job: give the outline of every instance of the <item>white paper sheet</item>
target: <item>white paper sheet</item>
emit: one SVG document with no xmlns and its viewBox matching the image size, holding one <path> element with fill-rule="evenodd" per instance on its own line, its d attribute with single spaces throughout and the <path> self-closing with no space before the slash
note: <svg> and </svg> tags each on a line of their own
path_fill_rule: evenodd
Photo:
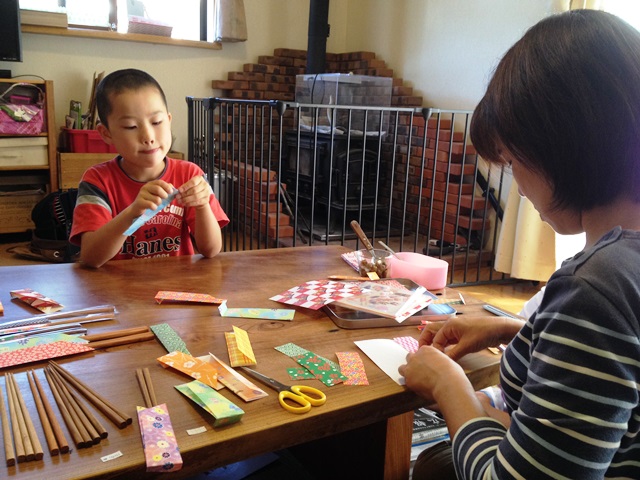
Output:
<svg viewBox="0 0 640 480">
<path fill-rule="evenodd" d="M 355 341 L 354 343 L 382 370 L 393 380 L 400 385 L 405 385 L 405 379 L 398 372 L 398 367 L 406 362 L 407 350 L 391 339 L 371 339 L 369 340 Z"/>
</svg>

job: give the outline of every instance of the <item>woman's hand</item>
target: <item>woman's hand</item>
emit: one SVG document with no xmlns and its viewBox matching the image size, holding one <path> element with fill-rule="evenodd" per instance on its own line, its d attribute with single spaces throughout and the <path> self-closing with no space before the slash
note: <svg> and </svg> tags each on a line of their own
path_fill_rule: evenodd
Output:
<svg viewBox="0 0 640 480">
<path fill-rule="evenodd" d="M 475 317 L 466 315 L 454 317 L 444 322 L 431 322 L 426 324 L 419 339 L 419 345 L 431 346 L 444 353 L 453 360 L 458 360 L 467 354 L 482 350 L 488 347 L 496 346 L 502 343 L 508 343 L 517 333 L 525 321 L 505 317 L 487 316 L 481 316 Z"/>
<path fill-rule="evenodd" d="M 446 390 L 447 386 L 458 383 L 467 383 L 468 381 L 462 367 L 442 352 L 435 348 L 427 346 L 421 346 L 416 353 L 409 353 L 407 356 L 407 363 L 399 367 L 399 373 L 405 377 L 406 386 L 425 399 L 438 402 L 437 396 L 438 392 Z"/>
</svg>

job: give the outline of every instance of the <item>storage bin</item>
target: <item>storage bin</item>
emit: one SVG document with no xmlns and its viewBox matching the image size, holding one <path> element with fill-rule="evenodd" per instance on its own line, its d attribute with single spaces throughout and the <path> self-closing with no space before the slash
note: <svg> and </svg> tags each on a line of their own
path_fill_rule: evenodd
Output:
<svg viewBox="0 0 640 480">
<path fill-rule="evenodd" d="M 117 153 L 113 145 L 109 145 L 104 142 L 97 130 L 69 129 L 64 129 L 67 136 L 67 147 L 70 152 L 77 153 Z"/>
</svg>

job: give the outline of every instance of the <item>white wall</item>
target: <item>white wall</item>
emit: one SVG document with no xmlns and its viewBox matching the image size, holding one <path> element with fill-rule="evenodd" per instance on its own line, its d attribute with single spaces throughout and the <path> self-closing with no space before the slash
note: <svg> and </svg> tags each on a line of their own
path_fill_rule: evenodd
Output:
<svg viewBox="0 0 640 480">
<path fill-rule="evenodd" d="M 501 56 L 530 27 L 549 14 L 567 10 L 569 0 L 403 0 L 350 0 L 348 8 L 348 29 L 346 45 L 348 51 L 372 50 L 394 70 L 394 76 L 403 78 L 406 84 L 412 86 L 416 94 L 423 97 L 425 106 L 447 109 L 473 109 L 484 93 L 488 79 Z"/>
<path fill-rule="evenodd" d="M 333 0 L 330 4 L 331 33 L 326 51 L 337 53 L 359 50 L 373 51 L 424 98 L 426 106 L 472 109 L 481 96 L 488 76 L 497 59 L 529 26 L 550 13 L 566 7 L 568 0 L 543 0 L 527 1 L 501 0 Z M 57 124 L 62 125 L 71 99 L 88 103 L 94 72 L 130 67 L 146 70 L 160 82 L 167 95 L 170 109 L 174 116 L 173 128 L 176 138 L 175 149 L 186 152 L 186 96 L 204 97 L 221 94 L 210 89 L 212 79 L 226 79 L 229 71 L 241 71 L 244 63 L 255 63 L 259 55 L 271 55 L 275 48 L 307 49 L 309 0 L 244 0 L 250 38 L 246 43 L 225 43 L 222 50 L 215 50 L 33 34 L 23 34 L 24 63 L 0 62 L 0 69 L 11 69 L 14 75 L 36 75 L 54 81 Z"/>
</svg>

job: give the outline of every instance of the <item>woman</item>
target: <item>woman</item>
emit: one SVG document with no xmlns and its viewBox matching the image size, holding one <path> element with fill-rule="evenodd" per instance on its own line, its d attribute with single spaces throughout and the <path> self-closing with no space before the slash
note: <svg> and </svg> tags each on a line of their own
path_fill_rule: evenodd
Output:
<svg viewBox="0 0 640 480">
<path fill-rule="evenodd" d="M 574 478 L 583 480 L 601 478 L 640 478 L 640 323 L 640 33 L 617 17 L 600 11 L 577 10 L 546 18 L 530 29 L 502 58 L 474 115 L 470 131 L 474 146 L 488 162 L 510 165 L 521 194 L 529 198 L 544 221 L 560 234 L 586 233 L 586 248 L 568 261 L 549 279 L 539 309 L 525 322 L 503 318 L 455 318 L 442 324 L 433 324 L 422 332 L 419 352 L 407 356 L 407 364 L 399 367 L 408 387 L 428 400 L 437 402 L 446 420 L 452 438 L 453 462 L 458 478 Z M 501 415 L 478 397 L 456 360 L 468 353 L 510 341 L 501 363 L 501 384 L 508 415 Z"/>
</svg>

